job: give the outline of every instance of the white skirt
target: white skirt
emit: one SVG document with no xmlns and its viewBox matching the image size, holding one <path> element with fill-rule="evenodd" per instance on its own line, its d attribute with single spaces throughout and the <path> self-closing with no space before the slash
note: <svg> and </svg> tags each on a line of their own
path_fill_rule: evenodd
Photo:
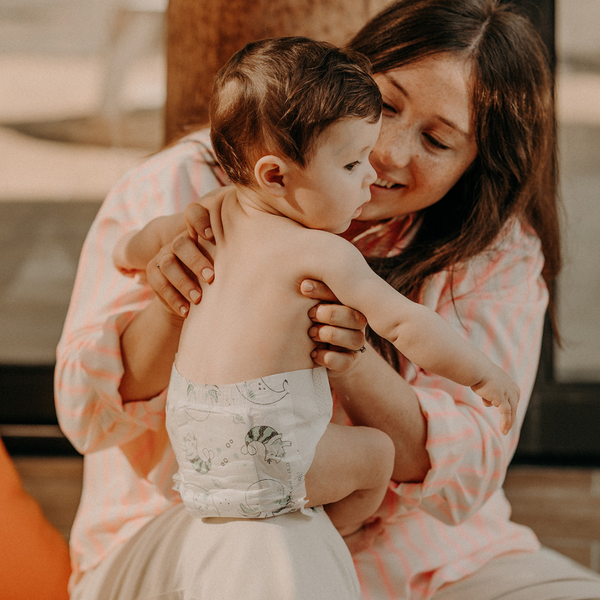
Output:
<svg viewBox="0 0 600 600">
<path fill-rule="evenodd" d="M 361 596 L 358 582 L 350 554 L 343 540 L 331 523 L 325 512 L 319 511 L 312 518 L 298 511 L 264 519 L 193 518 L 181 503 L 154 519 L 95 569 L 84 574 L 72 591 L 71 600 L 266 600 L 358 600 Z"/>
</svg>

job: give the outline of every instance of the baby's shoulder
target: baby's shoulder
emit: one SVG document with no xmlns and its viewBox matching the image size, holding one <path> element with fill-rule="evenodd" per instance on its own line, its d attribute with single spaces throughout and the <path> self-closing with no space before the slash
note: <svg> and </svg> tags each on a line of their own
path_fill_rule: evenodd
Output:
<svg viewBox="0 0 600 600">
<path fill-rule="evenodd" d="M 286 228 L 281 228 L 279 232 L 281 239 L 286 241 L 289 247 L 294 246 L 301 249 L 310 255 L 316 255 L 322 257 L 336 257 L 342 254 L 351 253 L 356 250 L 353 245 L 336 234 L 326 231 L 307 228 L 292 222 L 287 224 Z"/>
</svg>

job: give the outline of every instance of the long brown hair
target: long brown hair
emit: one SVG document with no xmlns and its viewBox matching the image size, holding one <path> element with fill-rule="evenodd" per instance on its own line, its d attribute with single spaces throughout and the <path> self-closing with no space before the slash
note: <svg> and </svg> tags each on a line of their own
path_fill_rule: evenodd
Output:
<svg viewBox="0 0 600 600">
<path fill-rule="evenodd" d="M 441 200 L 422 211 L 420 227 L 411 244 L 397 257 L 370 261 L 374 269 L 405 295 L 417 300 L 425 280 L 431 275 L 454 266 L 482 252 L 492 244 L 509 218 L 516 217 L 525 220 L 535 230 L 541 241 L 545 262 L 542 274 L 549 290 L 560 268 L 561 260 L 557 197 L 556 126 L 554 108 L 554 83 L 545 46 L 529 21 L 512 7 L 490 0 L 398 0 L 382 11 L 363 27 L 348 45 L 371 59 L 374 73 L 382 73 L 439 53 L 452 53 L 471 60 L 473 77 L 472 97 L 474 128 L 478 151 L 477 158 L 457 183 Z M 379 340 L 372 339 L 387 358 L 397 365 L 396 353 Z M 554 308 L 551 302 L 550 313 L 554 324 Z"/>
</svg>

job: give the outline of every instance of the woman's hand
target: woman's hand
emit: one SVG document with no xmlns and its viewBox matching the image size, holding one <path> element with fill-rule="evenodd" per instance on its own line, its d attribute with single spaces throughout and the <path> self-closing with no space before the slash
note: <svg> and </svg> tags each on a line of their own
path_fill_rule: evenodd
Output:
<svg viewBox="0 0 600 600">
<path fill-rule="evenodd" d="M 321 282 L 313 280 L 304 280 L 301 285 L 301 293 L 308 297 L 323 301 L 310 309 L 308 314 L 314 324 L 309 330 L 309 335 L 318 345 L 311 355 L 314 362 L 319 365 L 324 366 L 329 370 L 331 376 L 339 375 L 347 372 L 357 364 L 364 351 L 366 342 L 365 337 L 366 319 L 361 313 L 341 304 L 328 287 Z"/>
<path fill-rule="evenodd" d="M 301 285 L 302 295 L 322 301 L 308 312 L 314 324 L 309 331 L 310 336 L 318 345 L 312 356 L 314 362 L 328 368 L 329 380 L 343 410 L 353 425 L 374 427 L 388 434 L 396 445 L 396 459 L 392 479 L 397 482 L 422 482 L 431 466 L 429 455 L 426 449 L 427 423 L 414 389 L 370 346 L 365 343 L 366 320 L 364 315 L 339 303 L 329 288 L 319 281 L 304 280 Z M 347 540 L 347 545 L 357 551 L 371 542 L 378 529 L 378 523 L 369 521 L 365 528 Z M 359 352 L 363 346 L 367 346 L 365 353 Z"/>
<path fill-rule="evenodd" d="M 203 253 L 197 243 L 198 237 L 211 242 L 213 236 L 210 224 L 209 211 L 201 203 L 193 202 L 186 207 L 184 213 L 187 229 L 175 237 L 172 242 L 164 246 L 148 264 L 146 270 L 147 280 L 163 304 L 176 314 L 184 317 L 188 314 L 190 303 L 199 304 L 203 292 L 198 284 L 198 278 L 210 284 L 214 277 L 213 265 L 210 257 Z M 226 192 L 226 188 L 221 188 L 204 197 L 202 201 L 220 199 Z"/>
</svg>

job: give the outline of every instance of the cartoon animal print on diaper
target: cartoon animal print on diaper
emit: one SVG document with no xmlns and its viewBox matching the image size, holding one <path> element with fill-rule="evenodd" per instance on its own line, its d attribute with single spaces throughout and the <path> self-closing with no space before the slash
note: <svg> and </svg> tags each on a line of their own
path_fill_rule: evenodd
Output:
<svg viewBox="0 0 600 600">
<path fill-rule="evenodd" d="M 197 437 L 191 433 L 187 433 L 183 440 L 183 448 L 187 459 L 198 473 L 205 474 L 210 471 L 212 464 L 212 460 L 215 455 L 213 451 L 205 448 L 203 450 L 204 459 L 201 458 L 197 449 Z"/>
<path fill-rule="evenodd" d="M 260 455 L 267 464 L 271 464 L 272 462 L 279 463 L 284 456 L 285 458 L 285 452 L 284 448 L 291 446 L 291 441 L 282 441 L 282 435 L 273 428 L 269 426 L 264 425 L 262 426 L 256 426 L 249 430 L 245 438 L 245 446 L 240 449 L 243 454 L 256 455 L 260 448 L 264 451 L 264 455 Z"/>
<path fill-rule="evenodd" d="M 217 508 L 213 495 L 207 490 L 195 484 L 187 483 L 182 493 L 182 499 L 187 505 L 192 504 L 197 511 L 204 517 L 217 517 L 221 516 L 219 511 Z"/>
<path fill-rule="evenodd" d="M 184 412 L 193 420 L 199 422 L 205 421 L 211 414 L 213 405 L 217 404 L 219 400 L 219 390 L 217 386 L 212 386 L 202 391 L 198 390 L 197 387 L 190 383 L 187 387 L 186 395 L 189 402 L 195 403 L 199 403 L 199 407 L 188 406 L 184 407 Z"/>
<path fill-rule="evenodd" d="M 246 492 L 246 504 L 240 504 L 240 513 L 244 516 L 250 518 L 256 518 L 273 516 L 283 511 L 292 504 L 291 495 L 286 491 L 281 483 L 273 479 L 264 479 L 256 482 L 249 486 Z M 274 502 L 280 507 L 274 510 L 266 511 L 262 511 L 260 506 L 261 498 L 268 492 L 272 496 L 280 498 Z"/>
<path fill-rule="evenodd" d="M 248 401 L 254 404 L 263 405 L 269 405 L 277 403 L 289 395 L 289 383 L 287 379 L 283 380 L 280 385 L 281 389 L 275 389 L 270 387 L 262 378 L 249 383 L 236 384 L 237 391 Z"/>
</svg>

